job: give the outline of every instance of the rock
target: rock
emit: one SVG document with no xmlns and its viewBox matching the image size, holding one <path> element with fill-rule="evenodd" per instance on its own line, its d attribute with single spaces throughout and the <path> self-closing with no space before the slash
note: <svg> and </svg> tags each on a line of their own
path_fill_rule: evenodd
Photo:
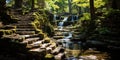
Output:
<svg viewBox="0 0 120 60">
<path fill-rule="evenodd" d="M 51 59 L 55 57 L 53 55 L 49 53 L 50 54 L 46 54 L 45 57 L 47 59 Z"/>
<path fill-rule="evenodd" d="M 46 49 L 35 48 L 34 49 L 30 49 L 29 52 L 33 53 L 34 55 L 34 53 L 38 54 L 46 51 L 44 50 Z"/>
<path fill-rule="evenodd" d="M 86 56 L 80 56 L 80 59 L 87 60 L 98 60 L 97 57 L 98 56 L 93 55 L 90 55 Z"/>
<path fill-rule="evenodd" d="M 50 45 L 50 43 L 46 43 L 42 44 L 40 48 L 44 49 Z"/>
<path fill-rule="evenodd" d="M 59 53 L 62 48 L 63 47 L 56 47 L 52 52 L 52 54 L 56 54 L 55 55 Z"/>
<path fill-rule="evenodd" d="M 65 58 L 65 54 L 64 53 L 60 53 L 56 55 L 55 54 L 55 59 L 58 60 L 64 60 Z"/>
<path fill-rule="evenodd" d="M 53 36 L 54 39 L 60 39 L 64 38 L 64 36 Z"/>
<path fill-rule="evenodd" d="M 28 48 L 36 48 L 40 47 L 43 42 L 43 40 L 39 40 L 41 41 L 33 42 L 32 44 L 28 44 L 27 47 Z"/>
</svg>

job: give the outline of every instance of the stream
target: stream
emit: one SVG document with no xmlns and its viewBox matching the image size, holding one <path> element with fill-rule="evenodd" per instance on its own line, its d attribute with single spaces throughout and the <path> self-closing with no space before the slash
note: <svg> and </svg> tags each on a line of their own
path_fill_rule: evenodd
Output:
<svg viewBox="0 0 120 60">
<path fill-rule="evenodd" d="M 79 32 L 78 31 L 74 31 L 74 29 L 72 25 L 72 24 L 65 26 L 63 25 L 67 22 L 73 22 L 73 23 L 78 20 L 78 16 L 77 15 L 72 15 L 70 20 L 69 17 L 70 16 L 64 16 L 62 20 L 61 18 L 58 22 L 57 27 L 57 32 L 61 33 L 59 34 L 62 34 L 57 37 L 62 36 L 63 36 L 63 38 L 57 39 L 56 40 L 57 42 L 61 42 L 63 47 L 66 49 L 71 51 L 70 53 L 69 51 L 70 55 L 71 56 L 67 56 L 69 57 L 65 60 L 79 60 L 77 59 L 82 60 L 97 60 L 97 56 L 95 55 L 89 54 L 91 55 L 85 56 L 79 56 L 79 58 L 76 58 L 75 54 L 76 55 L 77 55 L 81 52 L 74 52 L 76 53 L 72 52 L 73 51 L 81 51 L 83 47 L 84 43 L 81 41 L 79 41 L 79 38 L 83 38 L 82 37 L 83 35 L 74 34 L 75 32 Z M 93 41 L 95 40 L 91 41 L 91 39 L 89 42 L 89 40 L 85 42 L 85 44 L 88 43 L 89 45 L 88 46 L 92 44 L 97 45 L 97 44 L 100 45 L 104 45 L 104 43 L 97 41 Z M 75 35 L 79 37 L 76 38 L 78 38 L 75 42 L 74 39 L 74 38 L 77 39 L 74 37 L 73 36 Z M 56 15 L 54 15 L 54 21 L 59 20 L 55 18 L 58 16 Z M 91 47 L 90 50 L 93 50 Z"/>
<path fill-rule="evenodd" d="M 71 26 L 64 26 L 64 22 L 67 22 L 68 20 L 68 16 L 65 16 L 63 20 L 61 20 L 58 24 L 58 29 L 61 31 L 63 31 L 63 35 L 65 37 L 62 39 L 57 40 L 61 42 L 62 42 L 63 46 L 64 47 L 70 49 L 74 49 L 74 44 L 78 45 L 78 48 L 76 49 L 79 49 L 80 45 L 81 42 L 76 43 L 76 42 L 71 41 L 71 40 L 73 37 L 73 32 L 71 31 L 66 31 L 68 32 L 62 30 L 68 30 L 64 28 L 67 27 L 73 27 Z M 74 17 L 76 16 L 72 16 L 71 18 L 71 22 L 74 22 Z M 56 19 L 55 20 L 56 14 L 54 17 L 55 21 Z"/>
</svg>

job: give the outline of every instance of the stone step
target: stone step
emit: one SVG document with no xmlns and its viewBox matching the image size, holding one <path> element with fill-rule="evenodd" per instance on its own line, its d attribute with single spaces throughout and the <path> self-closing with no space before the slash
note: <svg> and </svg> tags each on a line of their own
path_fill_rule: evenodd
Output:
<svg viewBox="0 0 120 60">
<path fill-rule="evenodd" d="M 74 37 L 70 40 L 73 41 L 84 41 L 78 37 Z"/>
<path fill-rule="evenodd" d="M 35 38 L 28 38 L 21 42 L 19 43 L 28 44 L 32 44 L 32 43 L 37 41 L 41 38 L 37 37 L 33 37 Z"/>
<path fill-rule="evenodd" d="M 64 27 L 64 29 L 74 29 L 74 27 L 72 26 L 68 26 Z"/>
<path fill-rule="evenodd" d="M 19 42 L 22 42 L 23 41 L 23 37 L 21 35 L 17 34 L 13 34 L 9 35 L 3 35 L 3 38 L 6 39 L 13 41 L 11 42 L 17 42 L 15 41 Z"/>
<path fill-rule="evenodd" d="M 42 44 L 44 40 L 40 40 L 38 41 L 31 43 L 33 44 L 29 44 L 28 43 L 27 48 L 31 49 L 35 48 L 39 48 Z"/>
<path fill-rule="evenodd" d="M 76 37 L 77 38 L 81 38 L 82 36 L 77 34 L 73 34 L 73 38 Z"/>
<path fill-rule="evenodd" d="M 101 37 L 101 39 L 113 40 L 117 41 L 120 40 L 120 37 L 118 36 L 112 36 L 114 37 L 110 36 L 103 36 L 105 37 Z M 110 37 L 111 37 L 111 38 L 110 39 Z"/>
<path fill-rule="evenodd" d="M 21 19 L 19 21 L 34 21 L 34 18 L 30 17 L 30 16 L 25 17 L 25 19 Z M 24 17 L 23 18 L 24 18 Z"/>
<path fill-rule="evenodd" d="M 31 25 L 18 25 L 17 28 L 35 28 Z"/>
<path fill-rule="evenodd" d="M 33 54 L 35 54 L 35 53 L 39 55 L 41 54 L 39 53 L 42 53 L 46 51 L 45 49 L 35 48 L 34 49 L 30 49 L 29 52 Z"/>
<path fill-rule="evenodd" d="M 42 41 L 43 38 L 41 38 L 42 36 L 42 34 L 35 34 L 31 35 L 20 35 L 26 39 L 29 38 L 39 37 Z"/>
<path fill-rule="evenodd" d="M 31 28 L 17 28 L 16 31 L 35 31 L 35 29 L 33 28 L 29 29 Z"/>
<path fill-rule="evenodd" d="M 63 36 L 63 33 L 57 33 L 55 34 L 53 35 L 55 36 Z"/>
<path fill-rule="evenodd" d="M 32 23 L 26 23 L 28 22 L 24 23 L 22 22 L 17 24 L 21 25 L 19 24 L 24 25 L 28 25 Z"/>
<path fill-rule="evenodd" d="M 45 44 L 42 44 L 40 48 L 43 49 L 47 49 L 45 48 L 51 45 L 52 44 L 48 43 L 43 43 Z"/>
<path fill-rule="evenodd" d="M 63 32 L 70 32 L 72 30 L 64 29 L 60 30 L 62 29 L 56 29 L 58 30 L 55 30 L 57 33 L 58 31 Z"/>
<path fill-rule="evenodd" d="M 65 58 L 65 53 L 63 52 L 64 53 L 60 53 L 54 56 L 55 60 L 61 60 Z"/>
<path fill-rule="evenodd" d="M 118 40 L 119 41 L 113 40 L 109 40 L 105 39 L 107 40 L 101 41 L 107 43 L 111 45 L 120 46 L 120 41 Z"/>
<path fill-rule="evenodd" d="M 81 30 L 79 29 L 75 29 L 77 28 L 73 29 L 75 32 L 79 32 Z"/>
<path fill-rule="evenodd" d="M 16 26 L 10 25 L 4 25 L 6 26 L 2 26 L 0 29 L 15 29 Z"/>
<path fill-rule="evenodd" d="M 87 40 L 86 42 L 86 46 L 99 48 L 103 47 L 107 47 L 107 46 L 106 42 L 104 42 L 96 40 Z"/>
<path fill-rule="evenodd" d="M 65 49 L 59 46 L 55 48 L 52 52 L 52 54 L 56 55 L 62 51 L 60 50 L 64 50 Z"/>
<path fill-rule="evenodd" d="M 32 26 L 32 24 L 30 23 L 23 23 L 19 24 L 15 24 L 18 26 L 30 26 L 28 25 Z"/>
<path fill-rule="evenodd" d="M 20 24 L 19 23 L 15 25 L 17 26 L 15 27 L 20 27 L 18 26 L 22 27 L 24 26 L 27 27 L 31 27 L 29 26 L 33 27 L 34 26 L 30 23 L 28 23 L 22 24 L 24 23 Z"/>
<path fill-rule="evenodd" d="M 62 39 L 66 36 L 53 36 L 54 39 Z"/>
<path fill-rule="evenodd" d="M 52 44 L 47 48 L 45 49 L 48 50 L 50 49 L 53 50 L 56 48 L 56 44 Z"/>
<path fill-rule="evenodd" d="M 35 31 L 16 31 L 17 34 L 24 35 L 31 35 L 35 34 Z"/>
<path fill-rule="evenodd" d="M 108 46 L 109 51 L 110 50 L 114 50 L 114 51 L 118 50 L 119 51 L 120 50 L 120 46 L 115 46 L 112 45 Z"/>
<path fill-rule="evenodd" d="M 25 20 L 22 20 L 24 21 L 20 20 L 16 22 L 19 23 L 31 23 L 33 21 L 27 20 L 29 21 Z"/>
<path fill-rule="evenodd" d="M 10 34 L 14 34 L 16 31 L 16 29 L 0 29 L 0 36 L 7 34 L 9 35 Z"/>
<path fill-rule="evenodd" d="M 65 21 L 63 25 L 64 26 L 68 26 L 74 23 L 74 22 L 69 21 Z M 57 23 L 58 26 L 60 21 L 56 21 L 58 22 L 54 22 Z"/>
<path fill-rule="evenodd" d="M 73 32 L 73 34 L 78 35 L 82 34 L 79 32 Z"/>
</svg>

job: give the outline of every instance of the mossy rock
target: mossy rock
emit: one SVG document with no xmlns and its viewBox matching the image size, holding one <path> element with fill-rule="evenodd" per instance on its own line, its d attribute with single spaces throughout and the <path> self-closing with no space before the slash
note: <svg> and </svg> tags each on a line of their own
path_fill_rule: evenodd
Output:
<svg viewBox="0 0 120 60">
<path fill-rule="evenodd" d="M 54 57 L 52 54 L 46 54 L 45 57 L 46 59 L 50 59 Z"/>
<path fill-rule="evenodd" d="M 46 17 L 48 17 L 46 13 L 44 12 L 46 11 L 41 10 L 37 12 L 34 12 L 33 14 L 35 19 L 33 23 L 32 21 L 32 23 L 37 31 L 39 28 L 39 31 L 43 33 L 47 33 L 48 36 L 53 36 L 54 34 L 54 30 L 51 24 L 50 23 L 49 19 Z"/>
<path fill-rule="evenodd" d="M 44 43 L 50 43 L 50 38 L 46 37 L 44 40 Z"/>
<path fill-rule="evenodd" d="M 0 30 L 0 35 L 9 35 L 15 33 L 17 31 L 15 29 L 11 29 L 9 30 Z"/>
</svg>

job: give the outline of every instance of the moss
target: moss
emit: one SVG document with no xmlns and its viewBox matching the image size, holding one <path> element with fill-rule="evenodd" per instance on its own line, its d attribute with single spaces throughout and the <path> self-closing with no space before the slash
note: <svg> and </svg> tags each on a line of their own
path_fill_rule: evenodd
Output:
<svg viewBox="0 0 120 60">
<path fill-rule="evenodd" d="M 1 28 L 0 31 L 0 37 L 2 37 L 2 35 L 8 35 L 12 34 L 16 32 L 16 26 L 5 26 Z"/>
<path fill-rule="evenodd" d="M 52 58 L 55 57 L 51 54 L 47 54 L 46 53 L 45 58 Z"/>
<path fill-rule="evenodd" d="M 39 34 L 40 33 L 41 35 L 41 33 L 45 35 L 43 36 L 49 36 L 53 35 L 54 31 L 53 27 L 50 22 L 47 18 L 47 16 L 44 10 L 39 10 L 41 11 L 35 12 L 34 11 L 33 15 L 35 19 L 32 23 L 32 24 L 36 30 L 36 32 L 37 30 Z"/>
<path fill-rule="evenodd" d="M 12 29 L 8 30 L 0 30 L 0 34 L 3 35 L 8 35 L 12 34 L 16 32 L 16 29 Z"/>
</svg>

